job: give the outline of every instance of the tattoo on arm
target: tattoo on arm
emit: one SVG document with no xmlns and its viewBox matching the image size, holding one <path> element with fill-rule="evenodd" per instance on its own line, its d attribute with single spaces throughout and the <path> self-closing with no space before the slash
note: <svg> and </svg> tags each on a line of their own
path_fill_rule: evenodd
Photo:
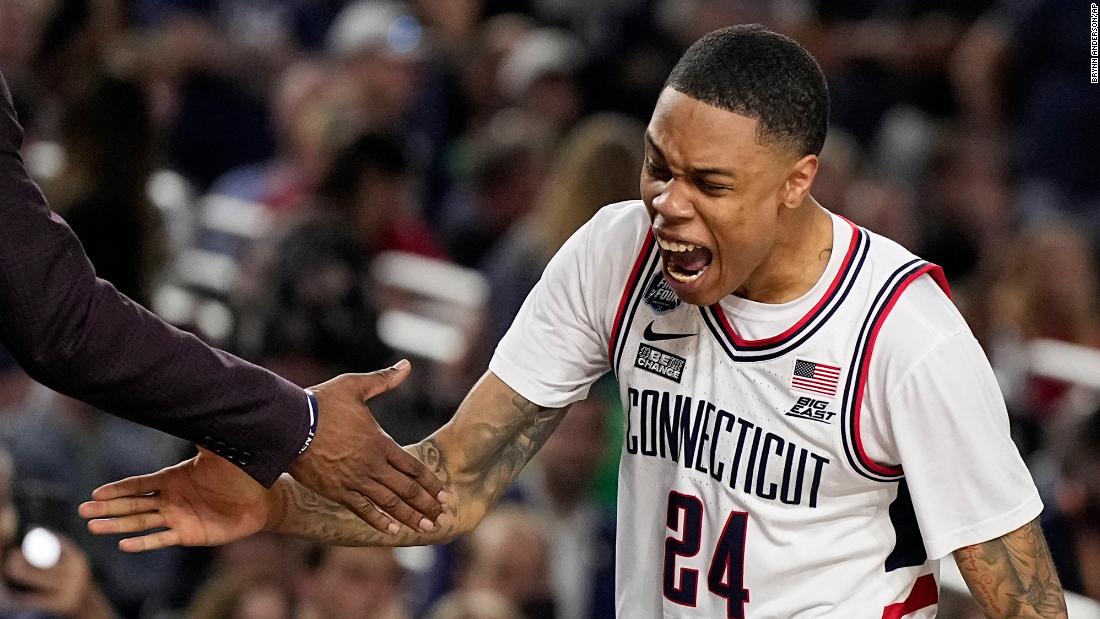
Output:
<svg viewBox="0 0 1100 619">
<path fill-rule="evenodd" d="M 278 512 L 266 528 L 271 531 L 302 537 L 328 544 L 350 546 L 398 546 L 421 545 L 451 540 L 458 532 L 458 507 L 452 504 L 445 507 L 451 519 L 446 526 L 429 533 L 402 527 L 396 535 L 385 535 L 368 525 L 342 506 L 319 495 L 284 474 L 277 488 L 280 503 Z M 441 476 L 440 469 L 432 469 Z M 416 448 L 419 455 L 421 445 Z"/>
<path fill-rule="evenodd" d="M 1013 532 L 981 544 L 965 547 L 955 552 L 956 561 L 972 593 L 988 617 L 1030 617 L 1045 618 L 1067 617 L 1067 612 L 1062 587 L 1037 520 L 1034 520 Z"/>
<path fill-rule="evenodd" d="M 450 524 L 444 529 L 426 533 L 403 527 L 398 534 L 390 536 L 381 534 L 341 506 L 286 478 L 280 482 L 280 512 L 267 527 L 271 530 L 340 545 L 418 545 L 447 540 L 462 532 L 461 507 L 472 502 L 487 506 L 496 500 L 542 446 L 560 423 L 567 408 L 553 409 L 538 406 L 513 393 L 510 404 L 515 410 L 506 423 L 475 422 L 464 431 L 461 440 L 446 445 L 435 435 L 409 448 L 446 486 L 456 491 L 458 503 L 449 505 Z M 461 449 L 464 470 L 453 470 L 452 451 Z"/>
<path fill-rule="evenodd" d="M 552 409 L 538 406 L 518 395 L 513 395 L 512 404 L 518 413 L 511 422 L 503 426 L 480 424 L 476 426 L 475 439 L 485 444 L 498 446 L 494 453 L 473 464 L 471 472 L 473 477 L 470 490 L 475 497 L 490 503 L 494 502 L 544 444 L 563 419 L 566 409 Z"/>
<path fill-rule="evenodd" d="M 318 495 L 285 474 L 280 480 L 277 488 L 281 508 L 279 515 L 268 524 L 267 529 L 274 532 L 285 533 L 329 544 L 342 545 L 384 545 L 386 541 L 383 535 L 360 520 L 342 506 Z M 396 539 L 389 544 L 396 544 Z"/>
<path fill-rule="evenodd" d="M 429 437 L 414 447 L 417 457 L 443 482 L 445 486 L 450 486 L 452 482 L 448 463 L 445 457 L 443 450 L 436 439 Z"/>
<path fill-rule="evenodd" d="M 536 405 L 514 393 L 510 402 L 512 409 L 506 423 L 478 421 L 467 427 L 459 445 L 445 446 L 433 436 L 415 446 L 416 454 L 447 486 L 455 486 L 463 496 L 488 503 L 494 502 L 543 445 L 562 420 L 567 408 L 553 409 Z M 464 463 L 464 471 L 453 471 L 449 450 L 461 449 Z"/>
</svg>

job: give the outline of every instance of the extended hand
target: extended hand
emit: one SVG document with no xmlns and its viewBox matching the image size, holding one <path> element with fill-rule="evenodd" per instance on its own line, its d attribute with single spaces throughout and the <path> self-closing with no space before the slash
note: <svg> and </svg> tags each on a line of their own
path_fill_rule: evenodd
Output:
<svg viewBox="0 0 1100 619">
<path fill-rule="evenodd" d="M 423 464 L 396 444 L 379 426 L 367 405 L 367 400 L 399 385 L 409 374 L 411 367 L 404 359 L 393 367 L 367 374 L 345 374 L 311 388 L 317 399 L 319 408 L 317 433 L 309 448 L 291 463 L 289 471 L 298 482 L 322 496 L 343 506 L 380 532 L 393 534 L 401 530 L 396 520 L 415 530 L 432 531 L 443 510 L 442 503 L 448 499 L 443 483 Z"/>
<path fill-rule="evenodd" d="M 91 493 L 93 500 L 80 505 L 79 512 L 82 517 L 91 519 L 87 526 L 94 534 L 113 534 L 142 532 L 154 529 L 165 530 L 122 540 L 118 546 L 125 552 L 138 552 L 172 546 L 206 546 L 224 544 L 258 532 L 266 524 L 271 510 L 265 499 L 265 489 L 237 467 L 201 448 L 198 456 L 152 474 L 128 478 L 102 486 Z"/>
</svg>

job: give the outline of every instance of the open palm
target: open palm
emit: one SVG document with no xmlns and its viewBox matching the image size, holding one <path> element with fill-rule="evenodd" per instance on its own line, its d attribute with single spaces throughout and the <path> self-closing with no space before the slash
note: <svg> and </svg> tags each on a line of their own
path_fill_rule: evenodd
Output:
<svg viewBox="0 0 1100 619">
<path fill-rule="evenodd" d="M 80 505 L 80 515 L 89 520 L 88 529 L 95 534 L 118 534 L 141 533 L 141 535 L 124 539 L 119 544 L 119 549 L 128 552 L 139 552 L 172 546 L 208 546 L 229 543 L 260 531 L 267 521 L 270 511 L 265 498 L 266 490 L 249 476 L 227 461 L 205 450 L 201 450 L 198 456 L 152 474 L 128 478 L 102 486 L 91 493 L 93 500 Z"/>
</svg>

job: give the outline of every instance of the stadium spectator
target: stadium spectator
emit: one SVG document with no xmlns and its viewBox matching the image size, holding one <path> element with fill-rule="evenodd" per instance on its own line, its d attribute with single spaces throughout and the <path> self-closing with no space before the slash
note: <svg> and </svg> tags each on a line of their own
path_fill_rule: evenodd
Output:
<svg viewBox="0 0 1100 619">
<path fill-rule="evenodd" d="M 307 555 L 307 571 L 303 576 L 299 589 L 301 593 L 301 618 L 306 619 L 407 619 L 408 615 L 404 608 L 403 571 L 392 549 L 331 547 L 315 545 Z"/>
<path fill-rule="evenodd" d="M 487 590 L 459 591 L 449 594 L 439 601 L 428 614 L 428 619 L 524 619 L 515 606 L 504 597 Z"/>
<path fill-rule="evenodd" d="M 159 608 L 164 610 L 187 608 L 189 613 L 228 613 L 254 604 L 269 607 L 281 607 L 280 600 L 288 603 L 291 610 L 297 608 L 297 585 L 305 569 L 304 560 L 308 544 L 297 540 L 284 539 L 270 535 L 260 535 L 215 549 L 199 549 L 184 558 L 176 571 L 179 576 L 178 582 L 152 603 L 147 602 L 146 609 Z"/>
<path fill-rule="evenodd" d="M 525 507 L 539 512 L 544 518 L 549 546 L 551 579 L 558 619 L 597 619 L 613 616 L 615 514 L 595 496 L 595 480 L 608 447 L 610 418 L 607 399 L 594 391 L 589 398 L 576 404 L 544 447 L 531 474 L 521 477 L 518 483 Z"/>
<path fill-rule="evenodd" d="M 0 449 L 0 548 L 4 549 L 0 580 L 0 615 L 14 619 L 110 619 L 116 615 L 107 597 L 96 582 L 89 560 L 77 545 L 67 537 L 54 533 L 58 546 L 42 549 L 46 553 L 41 557 L 29 558 L 23 554 L 18 533 L 27 531 L 15 502 L 16 472 L 6 452 Z"/>
<path fill-rule="evenodd" d="M 240 318 L 237 345 L 241 353 L 271 369 L 282 372 L 297 385 L 312 385 L 318 377 L 352 371 L 358 367 L 374 367 L 387 361 L 392 353 L 379 339 L 375 327 L 377 315 L 372 304 L 366 279 L 369 262 L 354 238 L 335 224 L 307 223 L 296 228 L 271 255 L 272 264 L 267 265 L 259 280 L 253 284 L 256 297 L 241 299 L 238 308 Z"/>
<path fill-rule="evenodd" d="M 80 93 L 65 111 L 61 146 L 65 154 L 64 169 L 44 188 L 52 207 L 64 217 L 79 239 L 100 277 L 110 282 L 121 292 L 142 305 L 149 305 L 153 278 L 157 275 L 165 257 L 160 214 L 147 198 L 147 187 L 156 157 L 153 127 L 144 90 L 132 79 L 102 75 L 93 79 L 85 92 Z"/>
<path fill-rule="evenodd" d="M 415 253 L 431 257 L 441 257 L 443 252 L 431 231 L 419 216 L 417 202 L 418 169 L 397 137 L 382 133 L 369 133 L 360 136 L 336 154 L 318 190 L 318 216 L 332 218 L 341 229 L 348 231 L 358 244 L 361 256 L 369 258 L 383 251 L 394 250 Z"/>
<path fill-rule="evenodd" d="M 404 3 L 390 0 L 374 1 L 367 0 L 349 3 L 338 16 L 329 32 L 327 51 L 338 63 L 338 81 L 361 126 L 376 131 L 387 128 L 403 132 L 419 91 L 422 86 L 426 31 Z"/>
<path fill-rule="evenodd" d="M 281 66 L 275 44 L 258 53 L 237 47 L 228 32 L 223 32 L 212 16 L 196 11 L 172 11 L 169 16 L 149 27 L 143 44 L 149 49 L 136 55 L 147 77 L 154 117 L 162 138 L 163 153 L 170 165 L 203 191 L 228 171 L 246 164 L 262 161 L 272 156 L 275 147 L 270 117 L 270 106 L 265 97 Z"/>
<path fill-rule="evenodd" d="M 507 13 L 490 17 L 480 24 L 467 58 L 460 70 L 461 92 L 470 116 L 469 127 L 475 129 L 480 128 L 487 124 L 496 113 L 507 107 L 506 97 L 501 91 L 498 77 L 502 62 L 528 33 L 538 25 L 528 16 L 516 13 Z"/>
<path fill-rule="evenodd" d="M 481 269 L 489 278 L 491 293 L 489 308 L 487 345 L 494 346 L 500 340 L 522 303 L 553 255 L 569 237 L 603 205 L 636 197 L 642 154 L 637 136 L 643 132 L 643 127 L 631 119 L 617 115 L 592 115 L 577 126 L 566 138 L 534 204 L 531 213 L 515 224 L 482 261 Z"/>
<path fill-rule="evenodd" d="M 1095 237 L 1100 235 L 1100 178 L 1093 172 L 1100 167 L 1100 150 L 1095 147 L 1100 139 L 1100 130 L 1090 111 L 1100 106 L 1100 90 L 1076 73 L 1075 62 L 1086 50 L 1084 24 L 1073 4 L 1055 0 L 1018 1 L 1002 0 L 991 4 L 987 13 L 972 23 L 956 50 L 949 75 L 963 105 L 960 116 L 973 125 L 992 128 L 997 133 L 1011 138 L 1012 152 L 1019 171 L 1015 206 L 1026 219 L 1071 215 Z M 1080 37 L 1059 34 L 1080 31 Z"/>
<path fill-rule="evenodd" d="M 292 590 L 278 579 L 232 574 L 215 574 L 196 594 L 185 615 L 186 619 L 293 619 L 295 615 L 295 603 Z"/>
<path fill-rule="evenodd" d="M 1019 367 L 1016 357 L 1026 355 L 1025 346 L 1036 339 L 1047 338 L 1100 349 L 1100 274 L 1097 269 L 1094 245 L 1085 230 L 1065 223 L 1049 222 L 1035 225 L 1018 236 L 1002 265 L 1002 271 L 991 287 L 991 348 L 994 352 L 994 363 L 1006 368 Z M 1072 394 L 1085 395 L 1067 383 L 1047 378 L 1025 375 L 1016 383 L 1008 383 L 1010 401 L 1018 411 L 1030 414 L 1034 419 L 1051 421 L 1066 409 L 1081 406 L 1081 400 Z"/>
<path fill-rule="evenodd" d="M 330 162 L 335 119 L 331 100 L 331 69 L 316 61 L 301 61 L 288 67 L 281 76 L 273 98 L 273 119 L 277 148 L 274 158 L 260 163 L 250 164 L 230 171 L 218 179 L 211 188 L 211 192 L 265 205 L 275 214 L 284 215 L 300 207 L 317 185 Z"/>
<path fill-rule="evenodd" d="M 9 81 L 20 86 L 19 90 L 29 91 L 31 84 L 35 79 L 34 66 L 34 57 L 38 47 L 40 34 L 48 10 L 46 5 L 28 0 L 16 0 L 0 3 L 0 68 Z"/>
<path fill-rule="evenodd" d="M 515 223 L 531 210 L 545 178 L 547 153 L 553 141 L 551 129 L 541 120 L 512 107 L 495 114 L 489 122 L 461 140 L 456 146 L 462 157 L 462 167 L 456 171 L 457 179 L 445 198 L 434 224 L 440 232 L 450 257 L 460 264 L 476 267 Z"/>
<path fill-rule="evenodd" d="M 469 591 L 488 590 L 504 597 L 516 605 L 527 619 L 552 619 L 557 616 L 551 571 L 550 540 L 544 518 L 534 512 L 512 507 L 502 507 L 490 512 L 485 518 L 486 527 L 480 528 L 467 537 L 468 553 L 459 565 L 458 588 Z"/>
<path fill-rule="evenodd" d="M 1073 555 L 1067 558 L 1067 564 L 1062 570 L 1076 572 L 1074 580 L 1080 581 L 1080 592 L 1096 600 L 1100 600 L 1100 411 L 1096 411 L 1074 427 L 1074 436 L 1067 446 L 1062 461 L 1063 477 L 1055 505 L 1066 526 L 1064 533 L 1072 541 Z"/>
<path fill-rule="evenodd" d="M 579 40 L 569 32 L 541 27 L 524 34 L 502 60 L 498 74 L 499 88 L 509 102 L 533 117 L 538 118 L 547 124 L 555 135 L 561 135 L 571 127 L 584 108 L 583 92 L 577 79 L 585 60 L 585 51 Z"/>
<path fill-rule="evenodd" d="M 77 506 L 85 500 L 90 490 L 121 474 L 136 474 L 147 466 L 163 466 L 186 452 L 186 443 L 162 433 L 105 414 L 83 403 L 36 386 L 27 400 L 5 415 L 6 420 L 0 432 L 0 442 L 11 456 L 18 480 L 50 489 L 51 505 L 61 511 L 51 523 L 73 538 L 87 554 L 89 562 L 100 576 L 103 587 L 123 612 L 132 612 L 141 606 L 149 592 L 165 590 L 173 583 L 182 555 L 175 551 L 132 561 L 118 553 L 112 540 L 95 539 L 73 517 Z"/>
</svg>

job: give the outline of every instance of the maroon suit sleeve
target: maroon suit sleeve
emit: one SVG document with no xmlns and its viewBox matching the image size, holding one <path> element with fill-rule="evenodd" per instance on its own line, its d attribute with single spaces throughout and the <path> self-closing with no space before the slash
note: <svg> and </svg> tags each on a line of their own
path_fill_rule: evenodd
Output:
<svg viewBox="0 0 1100 619">
<path fill-rule="evenodd" d="M 39 190 L 27 175 L 19 154 L 22 136 L 6 84 L 0 75 L 0 339 L 28 374 L 45 385 L 116 415 L 203 445 L 231 460 L 264 485 L 271 485 L 302 447 L 309 428 L 309 404 L 303 390 L 268 371 L 210 347 L 193 336 L 168 325 L 97 277 L 77 238 L 59 216 L 52 214 Z"/>
</svg>

